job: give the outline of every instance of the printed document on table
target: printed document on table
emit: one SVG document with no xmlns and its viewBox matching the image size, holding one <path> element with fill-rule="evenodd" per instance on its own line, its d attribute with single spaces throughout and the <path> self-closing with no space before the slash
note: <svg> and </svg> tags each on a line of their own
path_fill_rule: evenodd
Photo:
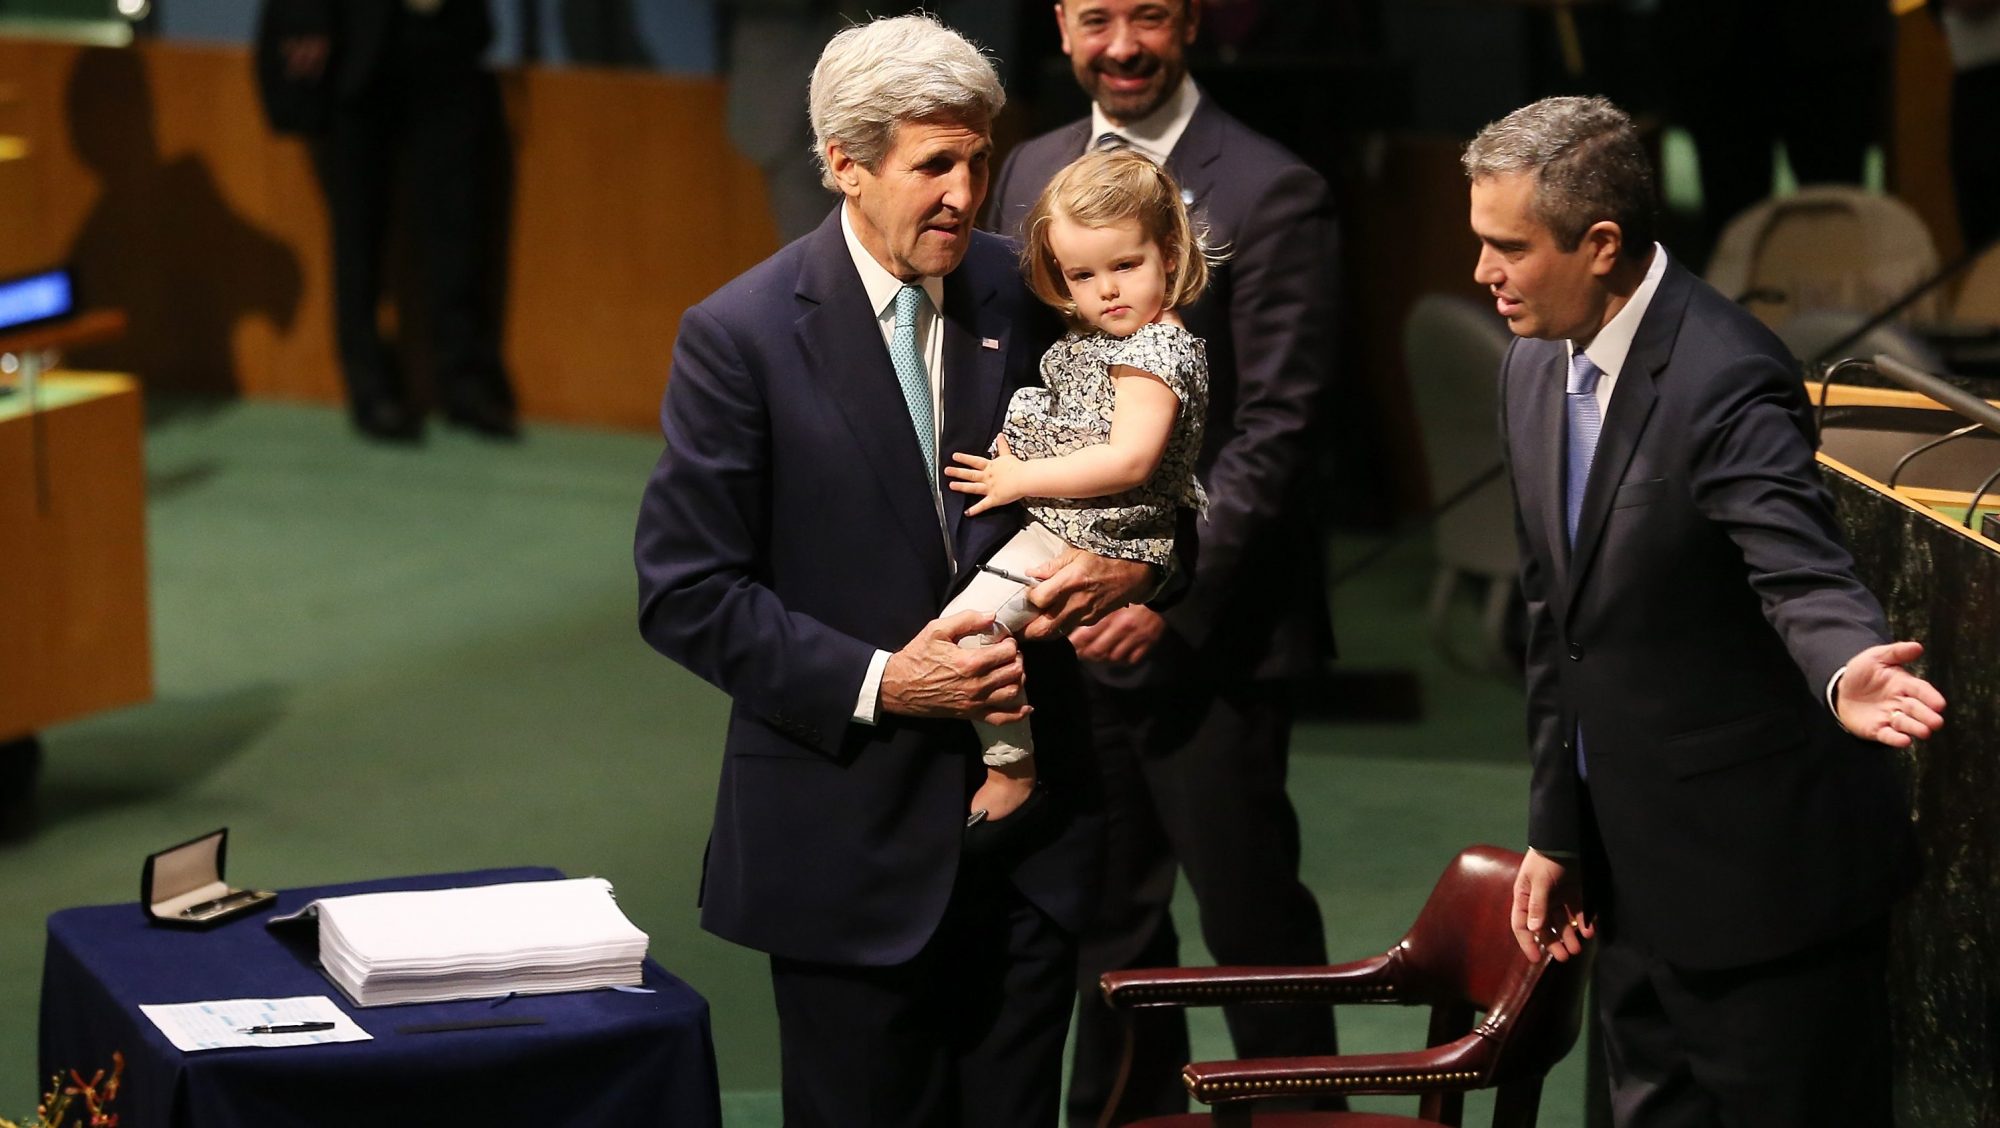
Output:
<svg viewBox="0 0 2000 1128">
<path fill-rule="evenodd" d="M 268 999 L 243 999 L 174 1004 L 140 1005 L 141 1010 L 182 1052 L 241 1047 L 278 1047 L 367 1040 L 372 1038 L 326 995 Z M 241 1032 L 256 1026 L 281 1026 L 309 1022 L 331 1022 L 331 1029 L 296 1033 L 252 1034 Z"/>
</svg>

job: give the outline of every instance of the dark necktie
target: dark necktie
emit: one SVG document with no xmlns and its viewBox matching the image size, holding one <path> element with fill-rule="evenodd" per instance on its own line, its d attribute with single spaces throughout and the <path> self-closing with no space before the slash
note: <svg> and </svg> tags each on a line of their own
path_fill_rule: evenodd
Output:
<svg viewBox="0 0 2000 1128">
<path fill-rule="evenodd" d="M 1094 142 L 1094 148 L 1099 151 L 1113 151 L 1127 149 L 1131 147 L 1130 141 L 1119 133 L 1107 131 L 1096 138 Z"/>
</svg>

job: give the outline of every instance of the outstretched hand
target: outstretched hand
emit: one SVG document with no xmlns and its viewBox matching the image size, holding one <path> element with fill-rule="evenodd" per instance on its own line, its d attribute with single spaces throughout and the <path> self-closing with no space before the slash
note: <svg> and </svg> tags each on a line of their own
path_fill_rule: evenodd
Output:
<svg viewBox="0 0 2000 1128">
<path fill-rule="evenodd" d="M 1836 714 L 1843 727 L 1853 735 L 1897 748 L 1907 747 L 1915 740 L 1928 738 L 1943 722 L 1944 698 L 1931 684 L 1904 668 L 1923 654 L 1923 646 L 1912 640 L 1869 647 L 1848 662 L 1836 688 Z"/>
<path fill-rule="evenodd" d="M 996 438 L 996 455 L 990 458 L 964 453 L 953 453 L 953 461 L 959 465 L 945 467 L 944 474 L 950 479 L 949 488 L 957 492 L 982 495 L 981 499 L 966 509 L 966 516 L 975 516 L 989 509 L 1016 501 L 1027 495 L 1020 480 L 1024 461 L 1012 455 L 1006 440 L 1003 435 Z"/>
</svg>

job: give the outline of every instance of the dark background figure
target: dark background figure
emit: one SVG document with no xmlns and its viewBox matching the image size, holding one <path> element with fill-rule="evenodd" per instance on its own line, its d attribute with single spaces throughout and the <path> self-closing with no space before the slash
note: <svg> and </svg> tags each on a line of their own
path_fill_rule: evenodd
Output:
<svg viewBox="0 0 2000 1128">
<path fill-rule="evenodd" d="M 30 735 L 0 741 L 0 842 L 15 841 L 26 837 L 33 831 L 35 822 L 35 796 L 42 765 L 42 749 L 38 736 Z"/>
<path fill-rule="evenodd" d="M 1198 470 L 1211 504 L 1199 531 L 1199 564 L 1187 597 L 1167 613 L 1129 607 L 1072 636 L 1091 676 L 1094 741 L 1105 775 L 1109 838 L 1100 908 L 1080 956 L 1078 1029 L 1068 1112 L 1071 1123 L 1092 1123 L 1108 1098 L 1123 1046 L 1117 1023 L 1096 993 L 1097 976 L 1116 968 L 1178 965 L 1182 958 L 1169 907 L 1178 871 L 1186 874 L 1200 909 L 1204 939 L 1220 963 L 1316 965 L 1327 959 L 1318 904 L 1298 878 L 1300 827 L 1284 787 L 1294 710 L 1290 682 L 1318 674 L 1331 649 L 1319 526 L 1311 519 L 1310 460 L 1334 360 L 1336 224 L 1326 181 L 1284 148 L 1244 126 L 1186 77 L 1186 56 L 1203 9 L 1195 0 L 1069 0 L 1057 10 L 1074 74 L 1106 119 L 1085 118 L 1021 144 L 996 179 L 986 225 L 1009 235 L 1055 172 L 1095 144 L 1105 125 L 1174 174 L 1214 247 L 1228 250 L 1205 297 L 1182 314 L 1209 349 L 1211 408 Z M 1243 1007 L 1224 1011 L 1239 1054 L 1259 1057 L 1332 1053 L 1336 1040 L 1327 1008 Z M 1162 1020 L 1157 1055 L 1134 1064 L 1129 1112 L 1170 1112 L 1186 1107 L 1178 1069 L 1187 1059 L 1187 1027 L 1177 1013 Z"/>
<path fill-rule="evenodd" d="M 421 412 L 407 385 L 397 351 L 385 340 L 378 320 L 391 220 L 402 187 L 408 203 L 406 223 L 422 280 L 421 303 L 399 302 L 399 335 L 414 338 L 429 361 L 435 397 L 448 421 L 489 437 L 513 437 L 516 428 L 514 399 L 500 358 L 501 231 L 507 176 L 503 122 L 495 77 L 481 65 L 492 31 L 485 0 L 344 0 L 335 6 L 330 51 L 319 60 L 330 67 L 335 101 L 326 133 L 314 146 L 314 162 L 328 199 L 334 252 L 336 332 L 353 423 L 365 436 L 409 442 L 422 435 Z"/>
<path fill-rule="evenodd" d="M 564 0 L 561 10 L 562 29 L 568 57 L 573 61 L 610 67 L 651 68 L 655 64 L 635 22 L 632 0 Z"/>
<path fill-rule="evenodd" d="M 1698 266 L 1728 220 L 1771 194 L 1774 145 L 1781 141 L 1800 184 L 1861 182 L 1867 149 L 1883 140 L 1895 21 L 1888 5 L 1879 0 L 1662 0 L 1657 19 L 1661 91 L 1671 118 L 1690 132 L 1698 153 L 1703 201 L 1701 247 L 1684 249 Z"/>
<path fill-rule="evenodd" d="M 1943 0 L 1939 10 L 1954 62 L 1954 75 L 1951 93 L 1951 166 L 1963 241 L 1969 251 L 2000 237 L 2000 0 Z"/>
</svg>

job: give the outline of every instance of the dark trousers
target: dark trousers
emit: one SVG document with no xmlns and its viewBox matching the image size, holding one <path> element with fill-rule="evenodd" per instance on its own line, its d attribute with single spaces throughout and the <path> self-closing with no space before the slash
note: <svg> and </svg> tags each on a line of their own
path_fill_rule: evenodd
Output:
<svg viewBox="0 0 2000 1128">
<path fill-rule="evenodd" d="M 1056 1124 L 1063 1046 L 1074 978 L 1074 940 L 1001 877 L 966 867 L 938 932 L 915 960 L 889 968 L 819 964 L 773 956 L 771 963 L 780 1034 L 785 1128 L 1032 1128 Z"/>
<path fill-rule="evenodd" d="M 1737 968 L 1701 971 L 1675 967 L 1636 943 L 1623 941 L 1607 928 L 1596 955 L 1594 990 L 1603 1030 L 1615 1121 L 1619 1128 L 1825 1128 L 1887 1128 L 1892 1123 L 1886 925 L 1881 922 L 1777 960 Z"/>
<path fill-rule="evenodd" d="M 1299 879 L 1299 823 L 1284 789 L 1293 712 L 1287 691 L 1277 684 L 1258 684 L 1207 691 L 1188 686 L 1122 691 L 1092 684 L 1093 737 L 1105 777 L 1108 838 L 1101 910 L 1083 940 L 1079 959 L 1077 1028 L 1068 1111 L 1071 1124 L 1093 1124 L 1109 1097 L 1123 1051 L 1123 1027 L 1098 994 L 1097 977 L 1113 969 L 1179 966 L 1181 952 L 1170 909 L 1178 862 L 1197 898 L 1204 941 L 1219 964 L 1319 965 L 1327 961 L 1319 905 Z M 1332 1014 L 1326 1007 L 1243 1006 L 1224 1009 L 1237 1054 L 1247 1057 L 1331 1054 L 1336 1046 Z M 1189 1056 L 1186 1021 L 1177 1010 L 1141 1015 L 1153 1053 L 1133 1065 L 1131 1111 L 1152 1114 L 1184 1110 L 1187 1098 L 1178 1074 Z"/>
<path fill-rule="evenodd" d="M 1992 64 L 1957 73 L 1952 86 L 1951 162 L 1958 209 L 1966 250 L 1976 249 L 2000 237 L 2000 64 Z"/>
<path fill-rule="evenodd" d="M 383 73 L 368 94 L 337 109 L 328 134 L 315 149 L 315 162 L 328 202 L 332 231 L 336 336 L 350 406 L 358 415 L 380 404 L 409 407 L 407 388 L 394 352 L 383 338 L 378 320 L 391 218 L 403 185 L 409 209 L 403 225 L 414 245 L 423 308 L 398 310 L 398 327 L 428 326 L 426 341 L 439 399 L 448 413 L 474 416 L 512 413 L 513 399 L 500 359 L 498 246 L 505 171 L 503 130 L 495 79 L 459 50 L 405 45 L 382 64 Z"/>
<path fill-rule="evenodd" d="M 1689 131 L 1698 152 L 1706 239 L 1712 244 L 1729 219 L 1771 195 L 1774 145 L 1781 141 L 1800 184 L 1860 182 L 1867 148 L 1883 137 L 1893 23 L 1886 7 L 1868 0 L 1663 0 L 1660 12 L 1660 54 L 1664 60 L 1671 116 Z"/>
</svg>

